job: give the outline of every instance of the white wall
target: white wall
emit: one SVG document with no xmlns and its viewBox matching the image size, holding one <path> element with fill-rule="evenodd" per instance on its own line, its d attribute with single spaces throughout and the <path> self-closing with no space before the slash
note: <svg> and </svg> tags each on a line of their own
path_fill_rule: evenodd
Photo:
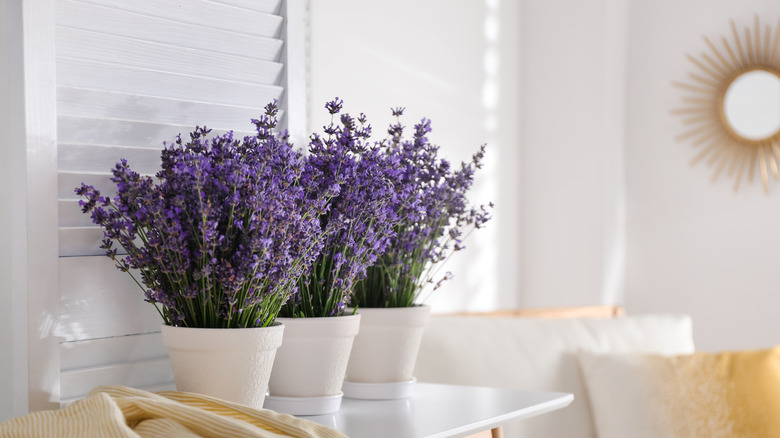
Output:
<svg viewBox="0 0 780 438">
<path fill-rule="evenodd" d="M 625 0 L 591 0 L 586 2 L 569 0 L 525 0 L 522 24 L 524 38 L 522 95 L 523 147 L 522 185 L 523 215 L 523 305 L 532 307 L 622 303 L 624 288 L 624 269 L 625 237 L 624 223 L 623 124 L 625 41 L 627 8 Z"/>
<path fill-rule="evenodd" d="M 660 1 L 643 0 L 631 2 L 628 68 L 626 159 L 628 217 L 627 306 L 629 313 L 665 311 L 689 313 L 693 316 L 696 347 L 710 350 L 761 347 L 778 344 L 780 322 L 776 314 L 780 304 L 780 230 L 780 184 L 771 181 L 769 196 L 763 193 L 759 178 L 751 184 L 743 184 L 738 193 L 733 192 L 733 179 L 721 177 L 714 185 L 709 182 L 714 169 L 701 163 L 691 167 L 688 163 L 697 153 L 689 143 L 675 142 L 672 138 L 684 131 L 682 123 L 668 111 L 680 105 L 681 91 L 670 84 L 672 80 L 683 81 L 694 68 L 684 54 L 696 55 L 707 50 L 702 34 L 714 41 L 731 34 L 729 20 L 733 18 L 740 27 L 753 24 L 753 14 L 758 12 L 764 24 L 776 26 L 780 11 L 780 3 L 771 0 L 719 1 L 706 0 Z"/>
</svg>

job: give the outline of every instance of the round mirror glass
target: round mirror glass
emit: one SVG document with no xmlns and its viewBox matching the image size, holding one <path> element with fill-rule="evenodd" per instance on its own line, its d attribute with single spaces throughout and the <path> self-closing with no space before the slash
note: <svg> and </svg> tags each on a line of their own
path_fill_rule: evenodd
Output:
<svg viewBox="0 0 780 438">
<path fill-rule="evenodd" d="M 743 137 L 752 140 L 760 140 L 769 138 L 780 132 L 780 77 L 765 70 L 755 70 L 740 75 L 730 84 L 725 94 L 723 105 L 726 119 L 734 132 Z"/>
</svg>

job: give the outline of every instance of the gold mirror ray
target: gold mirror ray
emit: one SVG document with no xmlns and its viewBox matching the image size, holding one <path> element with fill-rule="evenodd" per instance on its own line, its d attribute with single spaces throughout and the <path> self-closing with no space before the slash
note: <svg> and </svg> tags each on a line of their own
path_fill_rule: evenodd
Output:
<svg viewBox="0 0 780 438">
<path fill-rule="evenodd" d="M 689 80 L 685 82 L 674 81 L 673 85 L 684 92 L 681 106 L 672 110 L 673 115 L 680 117 L 685 130 L 674 138 L 679 141 L 686 141 L 696 147 L 704 145 L 691 161 L 692 166 L 704 160 L 709 167 L 715 167 L 711 180 L 715 182 L 725 171 L 729 178 L 734 178 L 734 190 L 738 191 L 743 179 L 751 183 L 758 170 L 764 189 L 768 194 L 770 174 L 774 180 L 780 179 L 778 168 L 780 160 L 780 129 L 765 138 L 749 138 L 737 132 L 725 113 L 724 102 L 726 93 L 737 78 L 746 73 L 758 70 L 770 73 L 780 80 L 780 19 L 774 31 L 770 25 L 765 25 L 763 31 L 758 15 L 755 15 L 752 26 L 745 26 L 742 34 L 734 21 L 730 22 L 730 37 L 722 36 L 718 45 L 705 36 L 706 51 L 697 56 L 685 55 L 694 68 L 688 75 Z"/>
</svg>

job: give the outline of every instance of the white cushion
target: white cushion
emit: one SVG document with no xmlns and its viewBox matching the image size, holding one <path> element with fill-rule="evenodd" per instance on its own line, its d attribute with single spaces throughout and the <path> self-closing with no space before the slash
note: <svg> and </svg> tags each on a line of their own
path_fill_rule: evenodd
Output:
<svg viewBox="0 0 780 438">
<path fill-rule="evenodd" d="M 620 438 L 628 436 L 635 438 L 669 438 L 686 436 L 673 433 L 675 429 L 671 421 L 673 412 L 667 410 L 685 407 L 691 397 L 682 397 L 675 401 L 672 395 L 681 396 L 682 394 L 669 390 L 682 388 L 662 356 L 638 354 L 595 354 L 583 352 L 579 357 L 582 373 L 587 389 L 595 424 L 600 438 Z M 722 408 L 706 413 L 716 419 L 723 418 Z M 719 394 L 712 394 L 714 399 L 726 400 Z M 666 388 L 665 381 L 672 383 L 671 388 Z M 695 434 L 695 428 L 689 436 L 705 436 Z M 717 435 L 725 438 L 729 435 Z"/>
<path fill-rule="evenodd" d="M 546 319 L 433 316 L 424 335 L 416 367 L 415 375 L 420 381 L 528 390 L 569 392 L 574 394 L 575 400 L 569 407 L 531 419 L 509 423 L 505 427 L 505 437 L 543 437 L 592 438 L 596 436 L 586 389 L 579 369 L 577 355 L 581 350 L 599 353 L 630 353 L 685 354 L 694 352 L 691 318 L 683 315 L 641 315 L 609 319 Z"/>
<path fill-rule="evenodd" d="M 780 437 L 780 417 L 776 414 L 780 408 L 780 346 L 769 349 L 733 351 L 715 353 L 705 352 L 682 355 L 628 354 L 595 354 L 582 352 L 579 357 L 582 373 L 586 384 L 599 438 L 666 438 L 681 437 L 733 438 Z"/>
</svg>

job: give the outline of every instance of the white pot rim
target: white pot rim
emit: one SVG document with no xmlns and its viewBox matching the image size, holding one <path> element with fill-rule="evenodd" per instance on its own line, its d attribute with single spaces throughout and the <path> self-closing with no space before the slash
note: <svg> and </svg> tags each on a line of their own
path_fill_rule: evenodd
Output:
<svg viewBox="0 0 780 438">
<path fill-rule="evenodd" d="M 257 327 L 235 328 L 213 328 L 191 327 L 171 326 L 166 324 L 162 324 L 161 327 L 166 330 L 177 330 L 181 329 L 190 330 L 215 331 L 224 331 L 228 330 L 233 331 L 254 331 L 260 329 L 272 329 L 278 326 L 283 325 L 281 322 L 276 322 L 270 326 L 264 327 Z"/>
<path fill-rule="evenodd" d="M 432 306 L 425 304 L 414 305 L 409 307 L 364 307 L 366 306 L 357 307 L 357 313 L 359 314 L 361 311 L 366 310 L 373 312 L 391 312 L 403 310 L 410 311 L 429 311 Z M 347 307 L 347 311 L 352 311 L 355 307 Z"/>
<path fill-rule="evenodd" d="M 276 323 L 271 326 L 263 327 L 227 329 L 219 328 L 197 328 L 169 326 L 164 324 L 161 327 L 161 331 L 163 343 L 168 349 L 186 349 L 229 350 L 238 345 L 258 345 L 264 350 L 275 350 L 281 345 L 282 337 L 285 327 L 282 323 Z"/>
<path fill-rule="evenodd" d="M 342 318 L 348 318 L 355 319 L 357 316 L 359 319 L 359 314 L 345 314 L 340 316 L 318 317 L 277 317 L 276 321 L 283 324 L 290 321 L 305 323 L 315 323 L 330 320 L 342 320 Z"/>
<path fill-rule="evenodd" d="M 346 315 L 331 317 L 291 318 L 277 318 L 277 321 L 285 326 L 285 337 L 288 339 L 295 336 L 318 337 L 353 337 L 358 333 L 361 319 L 361 314 Z"/>
<path fill-rule="evenodd" d="M 364 315 L 363 323 L 368 324 L 381 326 L 385 325 L 392 326 L 421 327 L 426 325 L 430 316 L 431 311 L 431 307 L 427 305 L 418 305 L 420 306 L 406 307 L 378 308 L 371 308 L 359 307 L 356 312 L 360 315 Z"/>
</svg>

